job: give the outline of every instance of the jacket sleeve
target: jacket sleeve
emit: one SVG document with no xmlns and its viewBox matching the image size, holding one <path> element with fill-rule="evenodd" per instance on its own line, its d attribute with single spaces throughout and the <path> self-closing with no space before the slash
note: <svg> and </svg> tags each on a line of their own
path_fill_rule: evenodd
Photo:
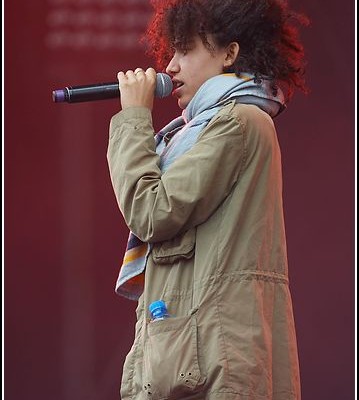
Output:
<svg viewBox="0 0 359 400">
<path fill-rule="evenodd" d="M 155 150 L 154 133 L 150 111 L 144 108 L 128 108 L 113 116 L 110 125 L 110 137 L 107 155 L 112 183 L 120 209 L 130 230 L 144 242 L 158 242 L 171 239 L 178 234 L 206 221 L 230 192 L 238 178 L 245 162 L 245 139 L 241 123 L 234 116 L 219 113 L 204 130 L 195 145 L 190 150 L 180 157 L 162 174 L 159 165 L 160 160 Z"/>
</svg>

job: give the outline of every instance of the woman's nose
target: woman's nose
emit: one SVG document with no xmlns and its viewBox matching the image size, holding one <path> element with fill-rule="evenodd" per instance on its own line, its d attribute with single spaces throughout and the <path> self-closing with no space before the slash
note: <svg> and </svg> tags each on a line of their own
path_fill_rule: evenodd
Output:
<svg viewBox="0 0 359 400">
<path fill-rule="evenodd" d="M 178 72 L 179 72 L 179 65 L 177 61 L 176 62 L 176 57 L 175 54 L 169 62 L 166 68 L 166 73 L 172 75 Z"/>
</svg>

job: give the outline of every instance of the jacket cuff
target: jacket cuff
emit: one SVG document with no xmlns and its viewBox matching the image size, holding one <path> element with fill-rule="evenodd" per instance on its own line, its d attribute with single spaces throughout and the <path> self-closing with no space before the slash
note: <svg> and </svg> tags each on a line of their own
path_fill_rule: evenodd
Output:
<svg viewBox="0 0 359 400">
<path fill-rule="evenodd" d="M 146 107 L 129 107 L 119 112 L 112 117 L 112 121 L 117 124 L 120 123 L 120 124 L 126 121 L 133 119 L 137 119 L 148 120 L 152 123 L 152 114 L 150 109 Z"/>
</svg>

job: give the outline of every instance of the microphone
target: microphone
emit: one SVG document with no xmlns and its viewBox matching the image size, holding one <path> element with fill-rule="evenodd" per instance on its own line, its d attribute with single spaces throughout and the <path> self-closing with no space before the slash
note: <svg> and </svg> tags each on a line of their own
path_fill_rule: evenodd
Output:
<svg viewBox="0 0 359 400">
<path fill-rule="evenodd" d="M 70 86 L 63 89 L 55 90 L 52 93 L 52 98 L 54 102 L 66 102 L 70 103 L 79 102 L 84 102 L 109 99 L 115 98 L 119 98 L 120 94 L 118 82 L 112 82 L 108 83 L 103 83 L 80 86 Z M 162 98 L 166 97 L 171 94 L 173 87 L 172 81 L 169 75 L 162 73 L 157 73 L 155 93 L 155 97 Z"/>
</svg>

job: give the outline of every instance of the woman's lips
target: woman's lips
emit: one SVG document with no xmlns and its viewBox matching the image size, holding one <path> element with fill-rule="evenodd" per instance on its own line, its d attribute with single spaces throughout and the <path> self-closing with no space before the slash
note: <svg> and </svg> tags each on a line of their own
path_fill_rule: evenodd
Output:
<svg viewBox="0 0 359 400">
<path fill-rule="evenodd" d="M 177 81 L 173 81 L 174 88 L 172 92 L 172 95 L 179 96 L 181 89 L 184 84 L 183 82 Z"/>
</svg>

